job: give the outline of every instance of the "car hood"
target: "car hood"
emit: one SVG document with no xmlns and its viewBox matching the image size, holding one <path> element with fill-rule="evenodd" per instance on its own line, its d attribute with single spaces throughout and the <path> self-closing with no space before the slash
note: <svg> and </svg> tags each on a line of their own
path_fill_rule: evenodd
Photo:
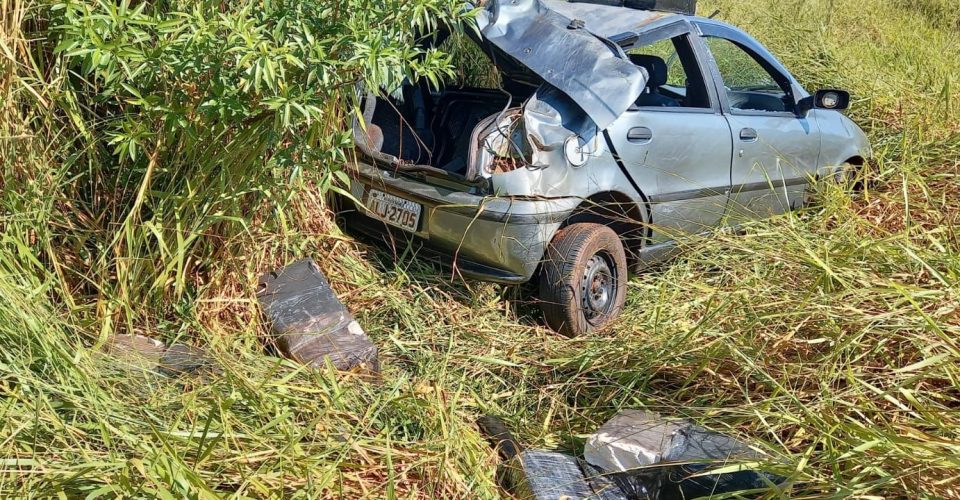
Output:
<svg viewBox="0 0 960 500">
<path fill-rule="evenodd" d="M 564 9 L 565 2 L 554 0 L 489 0 L 479 12 L 476 19 L 481 37 L 480 43 L 490 51 L 497 65 L 512 79 L 530 81 L 530 73 L 567 95 L 591 118 L 600 129 L 605 129 L 639 97 L 646 84 L 648 76 L 643 69 L 632 64 L 618 46 L 590 29 L 597 22 L 591 18 L 579 19 L 571 15 L 575 10 Z"/>
</svg>

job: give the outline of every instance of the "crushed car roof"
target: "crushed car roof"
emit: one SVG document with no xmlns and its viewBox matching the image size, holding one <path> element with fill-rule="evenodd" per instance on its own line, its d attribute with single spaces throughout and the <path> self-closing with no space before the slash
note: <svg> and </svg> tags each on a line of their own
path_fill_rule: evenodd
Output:
<svg viewBox="0 0 960 500">
<path fill-rule="evenodd" d="M 585 21 L 585 28 L 596 35 L 609 38 L 627 32 L 634 32 L 641 31 L 653 23 L 662 19 L 679 16 L 675 13 L 650 10 L 643 10 L 585 2 L 571 2 L 564 0 L 540 0 L 546 7 L 570 19 L 579 19 Z"/>
</svg>

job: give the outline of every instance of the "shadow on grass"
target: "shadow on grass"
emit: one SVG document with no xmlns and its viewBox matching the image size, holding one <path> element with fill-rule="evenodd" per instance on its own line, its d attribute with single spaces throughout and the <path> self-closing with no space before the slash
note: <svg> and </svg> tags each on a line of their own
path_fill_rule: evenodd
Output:
<svg viewBox="0 0 960 500">
<path fill-rule="evenodd" d="M 402 240 L 387 230 L 380 237 L 354 230 L 338 220 L 339 228 L 352 237 L 367 250 L 367 260 L 375 270 L 385 275 L 401 275 L 420 286 L 427 293 L 432 289 L 439 291 L 461 304 L 470 307 L 489 305 L 493 295 L 508 310 L 511 318 L 520 324 L 526 326 L 542 325 L 537 296 L 539 284 L 535 278 L 525 284 L 509 285 L 485 282 L 464 277 L 458 271 L 455 263 L 446 262 L 434 251 L 424 249 L 422 243 L 412 240 Z"/>
</svg>

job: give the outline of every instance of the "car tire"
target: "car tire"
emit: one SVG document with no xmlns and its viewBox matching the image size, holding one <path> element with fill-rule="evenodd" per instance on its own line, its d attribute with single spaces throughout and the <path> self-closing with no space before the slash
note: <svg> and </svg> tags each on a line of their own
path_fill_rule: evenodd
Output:
<svg viewBox="0 0 960 500">
<path fill-rule="evenodd" d="M 857 193 L 863 190 L 865 182 L 862 177 L 863 173 L 863 166 L 850 163 L 844 163 L 835 170 L 834 177 L 834 182 L 846 188 L 849 188 L 851 192 Z"/>
<path fill-rule="evenodd" d="M 835 167 L 830 171 L 824 172 L 823 176 L 818 175 L 816 181 L 821 186 L 826 183 L 831 183 L 846 189 L 855 194 L 861 192 L 864 187 L 864 182 L 861 178 L 863 166 L 846 162 L 839 166 Z M 808 186 L 804 194 L 801 207 L 809 207 L 815 205 L 817 202 L 813 186 Z"/>
<path fill-rule="evenodd" d="M 594 223 L 575 223 L 560 229 L 549 243 L 541 270 L 539 294 L 541 311 L 548 326 L 556 332 L 571 337 L 598 330 L 608 325 L 620 315 L 625 301 L 627 274 L 627 266 L 625 249 L 618 235 L 609 227 Z"/>
</svg>

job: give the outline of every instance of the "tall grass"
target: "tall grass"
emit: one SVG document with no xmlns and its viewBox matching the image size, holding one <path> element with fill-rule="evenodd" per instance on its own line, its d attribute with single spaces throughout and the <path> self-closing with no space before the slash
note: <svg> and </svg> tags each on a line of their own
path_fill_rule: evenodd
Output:
<svg viewBox="0 0 960 500">
<path fill-rule="evenodd" d="M 375 387 L 303 369 L 265 354 L 252 290 L 256 274 L 330 242 L 321 200 L 324 190 L 334 188 L 349 135 L 342 124 L 353 103 L 353 85 L 361 79 L 388 87 L 408 75 L 445 75 L 450 63 L 439 52 L 414 48 L 413 35 L 430 31 L 440 17 L 455 26 L 462 14 L 459 2 L 260 2 L 58 3 L 4 0 L 0 38 L 0 144 L 2 203 L 0 250 L 0 443 L 0 496 L 21 496 L 206 498 L 227 492 L 237 496 L 342 495 L 462 496 L 466 492 L 495 492 L 486 447 L 475 433 L 453 442 L 449 438 L 470 422 L 461 398 L 414 390 L 407 377 L 397 376 Z M 161 380 L 98 354 L 100 345 L 114 332 L 130 332 L 203 345 L 222 362 L 223 374 L 212 379 Z"/>
<path fill-rule="evenodd" d="M 853 117 L 865 126 L 877 150 L 867 191 L 858 196 L 824 185 L 813 208 L 749 226 L 744 234 L 719 233 L 690 246 L 679 260 L 631 280 L 626 317 L 608 332 L 571 340 L 540 328 L 523 291 L 456 281 L 418 260 L 395 258 L 347 239 L 330 223 L 322 205 L 322 188 L 333 184 L 347 104 L 332 84 L 313 87 L 328 99 L 309 120 L 292 106 L 287 124 L 280 85 L 243 88 L 238 68 L 231 83 L 238 106 L 204 107 L 218 88 L 198 69 L 206 59 L 186 57 L 202 43 L 223 66 L 221 45 L 283 65 L 286 89 L 316 85 L 296 64 L 283 62 L 297 31 L 278 21 L 302 15 L 276 3 L 215 3 L 77 4 L 62 8 L 28 0 L 0 0 L 0 204 L 0 496 L 278 497 L 283 496 L 495 497 L 494 456 L 472 424 L 480 413 L 503 415 L 526 444 L 578 452 L 585 434 L 622 408 L 644 408 L 692 419 L 755 442 L 772 457 L 766 465 L 789 477 L 796 497 L 960 497 L 960 428 L 957 420 L 960 247 L 960 142 L 955 31 L 930 2 L 905 4 L 894 0 L 706 1 L 700 7 L 749 29 L 810 87 L 838 86 L 854 92 Z M 303 255 L 313 255 L 382 351 L 384 376 L 377 382 L 307 370 L 269 355 L 252 290 L 257 274 Z M 410 24 L 448 3 L 299 3 L 339 22 L 323 27 L 341 45 L 322 70 L 344 83 L 360 75 L 387 80 L 417 69 L 408 55 Z M 99 355 L 99 344 L 112 332 L 134 332 L 205 347 L 224 369 L 221 375 L 173 380 L 153 377 Z M 449 67 L 437 53 L 421 70 L 445 75 Z M 178 9 L 186 26 L 165 22 Z"/>
</svg>

